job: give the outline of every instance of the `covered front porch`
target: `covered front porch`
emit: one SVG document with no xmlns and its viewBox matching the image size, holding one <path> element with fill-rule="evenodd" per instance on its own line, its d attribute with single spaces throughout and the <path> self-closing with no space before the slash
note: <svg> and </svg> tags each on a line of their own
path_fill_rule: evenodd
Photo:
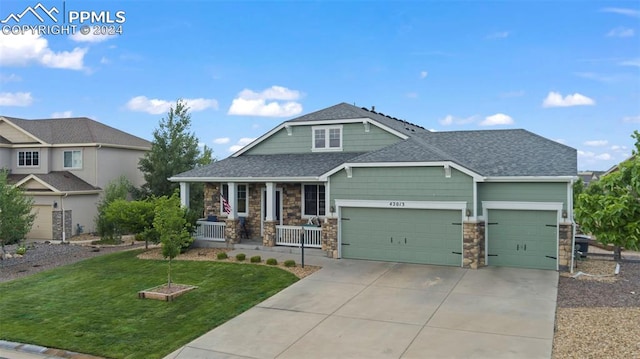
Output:
<svg viewBox="0 0 640 359">
<path fill-rule="evenodd" d="M 306 248 L 322 249 L 329 257 L 334 257 L 337 244 L 337 220 L 329 215 L 324 183 L 286 182 L 207 182 L 204 189 L 205 205 L 203 218 L 197 221 L 196 241 L 200 245 L 207 246 L 217 243 L 232 245 L 244 243 L 258 244 L 264 247 L 300 247 L 302 239 Z M 182 205 L 188 205 L 189 182 L 180 182 Z"/>
</svg>

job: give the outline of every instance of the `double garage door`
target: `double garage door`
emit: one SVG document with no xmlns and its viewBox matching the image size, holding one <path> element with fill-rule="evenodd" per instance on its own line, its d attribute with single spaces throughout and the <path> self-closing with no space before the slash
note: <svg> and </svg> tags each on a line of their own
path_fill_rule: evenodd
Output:
<svg viewBox="0 0 640 359">
<path fill-rule="evenodd" d="M 343 258 L 362 259 L 412 263 L 461 266 L 462 262 L 462 215 L 460 210 L 410 209 L 366 208 L 342 207 L 341 212 L 341 249 Z M 487 255 L 487 265 L 555 270 L 557 266 L 557 213 L 553 211 L 527 210 L 510 210 L 490 209 L 486 224 Z"/>
<path fill-rule="evenodd" d="M 528 210 L 506 210 L 490 209 L 488 213 L 488 217 L 486 222 L 488 243 L 487 247 L 488 259 L 487 265 L 544 269 L 557 269 L 557 240 L 558 236 L 557 215 L 556 211 Z"/>
<path fill-rule="evenodd" d="M 341 209 L 341 224 L 342 258 L 364 259 L 399 262 L 446 265 L 460 266 L 462 262 L 462 214 L 460 210 L 406 209 L 384 208 L 354 208 L 349 207 Z"/>
</svg>

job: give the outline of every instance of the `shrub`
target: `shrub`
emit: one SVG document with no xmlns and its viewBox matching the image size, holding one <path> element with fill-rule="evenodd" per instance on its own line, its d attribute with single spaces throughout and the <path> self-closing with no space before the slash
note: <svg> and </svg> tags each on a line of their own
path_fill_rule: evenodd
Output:
<svg viewBox="0 0 640 359">
<path fill-rule="evenodd" d="M 221 252 L 217 254 L 217 259 L 221 260 L 229 258 L 228 257 L 228 256 L 226 252 Z"/>
<path fill-rule="evenodd" d="M 236 260 L 240 261 L 244 261 L 246 259 L 246 255 L 244 253 L 241 253 L 237 254 L 235 258 L 236 258 Z"/>
<path fill-rule="evenodd" d="M 269 265 L 277 265 L 278 263 L 276 259 L 274 258 L 270 258 L 266 260 L 266 264 Z"/>
<path fill-rule="evenodd" d="M 27 249 L 26 247 L 22 246 L 21 246 L 17 248 L 16 253 L 16 254 L 20 255 L 24 255 L 26 253 Z"/>
<path fill-rule="evenodd" d="M 295 267 L 296 265 L 295 261 L 293 260 L 285 260 L 284 262 L 284 266 L 287 267 Z"/>
<path fill-rule="evenodd" d="M 261 256 L 253 256 L 250 258 L 250 262 L 253 263 L 260 263 L 261 261 Z"/>
</svg>

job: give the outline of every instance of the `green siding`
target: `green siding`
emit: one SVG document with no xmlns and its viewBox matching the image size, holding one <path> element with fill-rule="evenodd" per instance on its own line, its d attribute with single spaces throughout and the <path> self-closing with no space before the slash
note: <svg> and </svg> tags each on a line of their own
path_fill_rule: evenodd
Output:
<svg viewBox="0 0 640 359">
<path fill-rule="evenodd" d="M 335 199 L 382 200 L 427 201 L 466 201 L 470 207 L 473 199 L 473 183 L 472 178 L 452 168 L 450 178 L 446 178 L 442 167 L 386 167 L 382 168 L 352 168 L 352 178 L 348 178 L 344 170 L 338 172 L 330 177 L 330 195 L 331 205 L 335 205 Z"/>
<path fill-rule="evenodd" d="M 342 208 L 341 213 L 341 225 L 342 257 L 347 258 L 377 260 L 399 262 L 461 266 L 461 256 L 462 240 L 461 211 L 444 210 L 398 209 L 378 208 Z"/>
<path fill-rule="evenodd" d="M 513 210 L 493 210 L 489 210 L 487 224 L 488 252 L 488 265 L 556 270 L 557 242 L 557 213 L 553 211 Z"/>
<path fill-rule="evenodd" d="M 292 136 L 289 136 L 286 129 L 282 129 L 264 140 L 260 143 L 246 152 L 246 154 L 256 155 L 262 154 L 308 153 L 312 152 L 312 134 L 311 130 L 312 126 L 292 126 Z M 365 132 L 363 123 L 343 124 L 343 152 L 367 152 L 379 149 L 400 141 L 400 138 L 373 125 L 370 126 L 370 132 Z"/>
<path fill-rule="evenodd" d="M 482 201 L 503 201 L 536 202 L 559 202 L 563 203 L 563 208 L 567 210 L 567 183 L 530 183 L 478 183 L 478 213 L 482 215 Z"/>
</svg>

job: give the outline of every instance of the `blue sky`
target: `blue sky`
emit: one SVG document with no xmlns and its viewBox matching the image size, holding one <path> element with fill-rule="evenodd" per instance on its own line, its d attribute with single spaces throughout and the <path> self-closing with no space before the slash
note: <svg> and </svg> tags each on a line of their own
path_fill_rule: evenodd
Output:
<svg viewBox="0 0 640 359">
<path fill-rule="evenodd" d="M 468 1 L 386 2 L 376 1 L 330 2 L 164 1 L 40 1 L 43 24 L 29 11 L 16 22 L 16 16 L 39 2 L 27 0 L 1 0 L 2 33 L 0 37 L 0 115 L 24 118 L 88 117 L 149 140 L 159 121 L 179 97 L 187 100 L 192 110 L 192 129 L 202 143 L 211 147 L 220 160 L 285 120 L 342 102 L 353 103 L 439 131 L 523 128 L 577 149 L 579 170 L 605 170 L 629 156 L 633 147 L 632 131 L 640 128 L 640 1 Z M 76 26 L 75 34 L 34 34 L 16 27 L 25 25 L 46 25 L 49 32 L 57 25 Z M 123 33 L 109 36 L 81 35 L 80 28 L 86 24 L 93 33 L 97 24 Z M 55 23 L 42 11 L 56 8 Z M 82 22 L 71 17 L 82 13 L 94 16 Z"/>
</svg>

